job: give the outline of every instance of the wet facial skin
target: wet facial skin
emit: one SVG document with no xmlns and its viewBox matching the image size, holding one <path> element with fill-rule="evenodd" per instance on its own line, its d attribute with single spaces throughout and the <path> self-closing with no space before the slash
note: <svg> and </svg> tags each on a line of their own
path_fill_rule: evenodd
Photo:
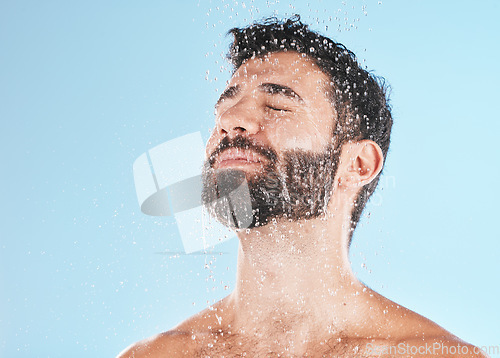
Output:
<svg viewBox="0 0 500 358">
<path fill-rule="evenodd" d="M 203 201 L 212 215 L 218 218 L 220 222 L 236 228 L 252 228 L 265 225 L 273 218 L 287 218 L 295 221 L 305 219 L 318 217 L 325 212 L 333 185 L 333 180 L 336 172 L 338 156 L 334 156 L 330 146 L 324 153 L 315 153 L 308 151 L 287 151 L 284 155 L 284 161 L 280 163 L 268 156 L 269 164 L 265 165 L 263 170 L 249 177 L 239 175 L 244 170 L 238 169 L 214 169 L 210 163 L 215 160 L 206 160 L 203 170 Z M 236 191 L 243 183 L 245 179 L 248 187 L 252 218 L 248 220 L 241 220 L 241 214 L 245 215 L 248 211 L 245 204 L 238 200 L 231 200 L 227 194 Z M 249 143 L 245 137 L 236 137 L 234 141 L 222 140 L 223 148 L 238 148 L 262 152 L 262 148 Z M 230 202 L 224 205 L 218 200 L 224 195 Z"/>
<path fill-rule="evenodd" d="M 236 72 L 218 101 L 216 108 L 216 126 L 207 145 L 207 158 L 203 171 L 203 202 L 212 214 L 225 224 L 239 228 L 238 221 L 234 221 L 234 211 L 241 210 L 241 202 L 230 206 L 231 210 L 216 200 L 234 190 L 246 179 L 250 196 L 253 219 L 243 227 L 250 228 L 265 225 L 273 218 L 287 218 L 293 220 L 318 217 L 325 212 L 331 193 L 338 162 L 338 152 L 332 137 L 334 113 L 326 92 L 328 79 L 314 64 L 311 60 L 296 53 L 278 53 L 247 61 Z"/>
</svg>

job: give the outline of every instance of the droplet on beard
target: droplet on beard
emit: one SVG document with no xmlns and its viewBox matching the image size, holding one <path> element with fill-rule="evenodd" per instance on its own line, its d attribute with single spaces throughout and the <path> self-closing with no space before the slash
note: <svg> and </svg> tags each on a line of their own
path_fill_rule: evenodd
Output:
<svg viewBox="0 0 500 358">
<path fill-rule="evenodd" d="M 213 171 L 213 183 L 206 183 L 203 200 L 209 209 L 218 219 L 222 223 L 233 228 L 249 228 L 253 220 L 252 203 L 245 173 L 243 171 L 230 169 L 218 170 Z M 210 179 L 204 178 L 207 182 Z"/>
</svg>

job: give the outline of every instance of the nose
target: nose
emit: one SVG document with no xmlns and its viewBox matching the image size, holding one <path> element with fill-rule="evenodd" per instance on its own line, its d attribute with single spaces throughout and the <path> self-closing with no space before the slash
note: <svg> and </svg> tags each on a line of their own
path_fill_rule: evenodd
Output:
<svg viewBox="0 0 500 358">
<path fill-rule="evenodd" d="M 248 98 L 243 98 L 219 115 L 218 121 L 218 125 L 222 134 L 232 137 L 240 135 L 251 135 L 256 134 L 262 129 L 256 102 Z"/>
</svg>

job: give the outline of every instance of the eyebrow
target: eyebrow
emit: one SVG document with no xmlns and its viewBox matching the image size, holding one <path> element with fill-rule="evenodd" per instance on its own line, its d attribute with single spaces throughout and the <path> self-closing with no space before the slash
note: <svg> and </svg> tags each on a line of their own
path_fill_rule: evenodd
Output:
<svg viewBox="0 0 500 358">
<path fill-rule="evenodd" d="M 264 83 L 260 85 L 259 86 L 259 90 L 260 89 L 264 92 L 273 95 L 281 95 L 285 97 L 289 98 L 302 103 L 304 100 L 291 88 L 287 86 L 279 84 L 273 83 Z"/>
<path fill-rule="evenodd" d="M 301 96 L 296 93 L 293 89 L 287 86 L 279 84 L 273 83 L 263 83 L 258 86 L 261 91 L 271 95 L 278 95 L 286 97 L 299 102 L 303 103 L 304 101 Z M 222 93 L 217 102 L 215 106 L 216 108 L 226 99 L 233 98 L 241 91 L 241 87 L 239 85 L 235 85 L 229 87 Z"/>
<path fill-rule="evenodd" d="M 216 103 L 215 107 L 217 108 L 220 104 L 222 102 L 226 99 L 232 98 L 236 96 L 240 91 L 241 89 L 239 85 L 233 85 L 224 90 L 224 91 L 221 95 Z"/>
</svg>

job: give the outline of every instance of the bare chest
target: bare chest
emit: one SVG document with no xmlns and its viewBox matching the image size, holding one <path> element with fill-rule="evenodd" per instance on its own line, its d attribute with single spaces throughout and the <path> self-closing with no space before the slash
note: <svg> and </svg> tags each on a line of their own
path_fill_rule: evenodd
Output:
<svg viewBox="0 0 500 358">
<path fill-rule="evenodd" d="M 236 337 L 230 337 L 221 339 L 207 340 L 199 344 L 195 350 L 194 358 L 230 358 L 241 357 L 264 358 L 321 358 L 319 357 L 353 358 L 374 357 L 370 352 L 369 345 L 365 342 L 346 339 L 333 338 L 326 341 L 313 343 L 308 343 L 306 349 L 301 349 L 302 353 L 297 353 L 298 349 L 277 340 L 272 340 L 243 339 Z"/>
</svg>

